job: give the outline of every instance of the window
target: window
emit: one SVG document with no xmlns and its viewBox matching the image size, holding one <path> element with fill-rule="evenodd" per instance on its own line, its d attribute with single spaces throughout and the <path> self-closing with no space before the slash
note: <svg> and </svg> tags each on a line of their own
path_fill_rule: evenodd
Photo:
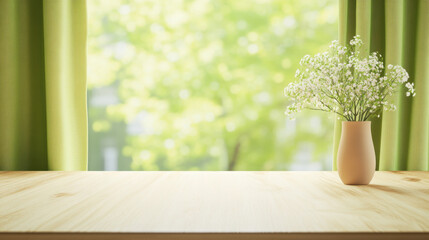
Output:
<svg viewBox="0 0 429 240">
<path fill-rule="evenodd" d="M 316 53 L 327 47 L 332 40 L 337 38 L 337 16 L 338 8 L 336 0 L 287 1 L 279 0 L 141 0 L 117 0 L 113 1 L 89 0 L 88 82 L 89 136 L 89 170 L 331 170 L 333 117 L 322 113 L 308 111 L 297 116 L 296 120 L 288 120 L 284 113 L 287 103 L 282 91 L 287 83 L 294 80 L 294 74 L 303 55 Z"/>
</svg>

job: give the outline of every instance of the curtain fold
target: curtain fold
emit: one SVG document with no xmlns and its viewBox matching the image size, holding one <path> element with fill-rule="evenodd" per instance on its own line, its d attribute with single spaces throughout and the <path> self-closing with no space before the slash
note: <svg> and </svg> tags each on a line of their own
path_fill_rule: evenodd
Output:
<svg viewBox="0 0 429 240">
<path fill-rule="evenodd" d="M 377 159 L 377 170 L 428 170 L 429 166 L 429 38 L 429 0 L 410 0 L 406 1 L 400 0 L 340 0 L 339 15 L 339 35 L 340 43 L 345 44 L 355 35 L 360 35 L 364 42 L 368 44 L 366 53 L 376 51 L 382 54 L 385 58 L 385 64 L 402 65 L 409 73 L 411 82 L 414 82 L 417 94 L 415 98 L 406 97 L 403 88 L 398 89 L 398 93 L 390 98 L 399 108 L 394 112 L 383 111 L 380 118 L 372 119 L 372 133 Z M 336 169 L 336 154 L 341 133 L 341 120 L 336 120 L 334 138 L 334 169 Z"/>
<path fill-rule="evenodd" d="M 385 2 L 385 16 L 386 22 L 385 34 L 390 37 L 386 38 L 386 45 L 385 64 L 402 65 L 402 52 L 401 50 L 403 41 L 402 40 L 403 32 L 402 27 L 396 27 L 403 25 L 403 4 L 401 0 L 394 0 Z M 400 110 L 392 112 L 383 112 L 382 125 L 384 129 L 392 129 L 392 131 L 382 131 L 381 138 L 385 140 L 381 147 L 380 152 L 382 152 L 383 159 L 380 162 L 380 170 L 387 170 L 396 169 L 395 161 L 389 161 L 389 159 L 398 159 L 398 151 L 392 151 L 392 149 L 399 149 L 399 122 L 400 124 L 399 116 Z M 398 94 L 389 98 L 388 100 L 393 102 L 398 107 L 400 102 Z M 404 95 L 404 91 L 399 94 Z"/>
<path fill-rule="evenodd" d="M 86 0 L 2 0 L 0 6 L 0 63 L 0 170 L 87 170 L 87 121 L 86 98 Z"/>
</svg>

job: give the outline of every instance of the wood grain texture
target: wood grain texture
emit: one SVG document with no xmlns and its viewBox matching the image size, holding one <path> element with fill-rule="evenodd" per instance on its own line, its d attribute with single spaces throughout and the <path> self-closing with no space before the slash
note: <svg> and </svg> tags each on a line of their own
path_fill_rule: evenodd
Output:
<svg viewBox="0 0 429 240">
<path fill-rule="evenodd" d="M 287 234 L 318 234 L 338 234 L 353 232 L 358 234 L 379 233 L 394 233 L 415 232 L 414 237 L 425 236 L 429 233 L 429 172 L 377 172 L 371 184 L 366 186 L 348 186 L 342 184 L 336 172 L 0 172 L 0 231 L 3 237 L 20 237 L 11 233 L 31 232 L 34 237 L 38 234 L 85 233 L 122 233 L 145 234 L 153 239 L 162 239 L 160 233 L 185 233 L 185 235 L 213 233 L 230 235 L 237 239 L 235 233 L 250 234 L 255 237 L 275 233 L 280 234 L 278 239 L 287 239 Z"/>
</svg>

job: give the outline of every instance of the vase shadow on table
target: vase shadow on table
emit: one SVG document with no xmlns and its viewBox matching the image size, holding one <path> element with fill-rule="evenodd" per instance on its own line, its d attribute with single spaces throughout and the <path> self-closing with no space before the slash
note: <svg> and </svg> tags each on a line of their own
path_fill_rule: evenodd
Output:
<svg viewBox="0 0 429 240">
<path fill-rule="evenodd" d="M 386 192 L 400 194 L 409 194 L 409 191 L 405 190 L 401 188 L 384 185 L 374 184 L 369 184 L 364 187 L 374 189 Z"/>
</svg>

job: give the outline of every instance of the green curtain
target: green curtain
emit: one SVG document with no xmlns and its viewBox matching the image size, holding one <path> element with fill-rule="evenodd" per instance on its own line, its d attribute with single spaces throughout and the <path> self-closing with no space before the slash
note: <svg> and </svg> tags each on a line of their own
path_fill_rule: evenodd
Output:
<svg viewBox="0 0 429 240">
<path fill-rule="evenodd" d="M 383 112 L 381 118 L 371 119 L 373 140 L 376 151 L 378 170 L 428 170 L 429 166 L 429 40 L 429 0 L 339 0 L 339 40 L 343 45 L 355 35 L 361 36 L 366 45 L 366 53 L 377 51 L 385 57 L 385 64 L 401 65 L 407 70 L 410 76 L 410 81 L 414 82 L 417 94 L 415 98 L 405 97 L 404 88 L 398 89 L 398 93 L 390 99 L 399 107 L 395 112 Z M 341 120 L 337 120 L 335 125 L 334 150 L 334 169 L 336 169 L 336 158 L 341 132 Z"/>
<path fill-rule="evenodd" d="M 87 121 L 86 98 L 86 38 L 87 34 L 86 17 L 86 0 L 0 0 L 0 7 L 0 170 L 87 170 Z"/>
</svg>

